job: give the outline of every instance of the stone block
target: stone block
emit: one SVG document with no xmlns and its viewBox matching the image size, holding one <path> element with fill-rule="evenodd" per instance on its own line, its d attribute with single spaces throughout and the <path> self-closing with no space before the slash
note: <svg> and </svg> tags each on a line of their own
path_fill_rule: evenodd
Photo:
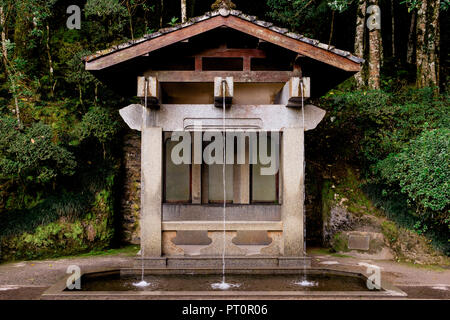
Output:
<svg viewBox="0 0 450 320">
<path fill-rule="evenodd" d="M 348 237 L 348 248 L 351 250 L 355 249 L 358 250 L 369 250 L 370 246 L 370 235 L 354 235 L 350 234 Z"/>
</svg>

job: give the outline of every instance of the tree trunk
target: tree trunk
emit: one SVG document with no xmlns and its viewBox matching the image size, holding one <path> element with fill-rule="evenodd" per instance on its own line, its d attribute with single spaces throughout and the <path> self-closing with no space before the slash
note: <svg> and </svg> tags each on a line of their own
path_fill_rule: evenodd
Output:
<svg viewBox="0 0 450 320">
<path fill-rule="evenodd" d="M 195 16 L 195 12 L 196 0 L 191 0 L 190 3 L 190 15 L 191 17 Z"/>
<path fill-rule="evenodd" d="M 392 57 L 395 57 L 395 25 L 394 4 L 394 0 L 391 0 L 391 33 L 392 51 Z"/>
<path fill-rule="evenodd" d="M 3 61 L 5 68 L 5 72 L 11 83 L 11 90 L 13 95 L 15 106 L 15 111 L 18 124 L 19 128 L 23 127 L 22 126 L 20 118 L 20 111 L 17 94 L 16 82 L 14 76 L 11 72 L 9 64 L 8 55 L 6 44 L 7 39 L 6 38 L 6 21 L 2 5 L 0 7 L 0 23 L 1 31 L 2 53 Z"/>
<path fill-rule="evenodd" d="M 163 14 L 164 6 L 164 2 L 165 1 L 161 0 L 160 5 L 160 28 L 164 27 L 163 26 Z"/>
<path fill-rule="evenodd" d="M 439 24 L 439 18 L 440 0 L 422 0 L 422 4 L 417 13 L 417 22 L 416 33 L 417 37 L 416 54 L 416 60 L 417 74 L 416 83 L 419 88 L 430 87 L 436 88 L 436 92 L 438 91 L 439 79 L 439 43 L 440 39 Z"/>
<path fill-rule="evenodd" d="M 49 40 L 50 42 L 50 30 L 48 22 L 46 25 L 47 34 L 46 43 L 46 48 L 49 64 L 49 80 L 51 87 L 51 97 L 55 96 L 54 95 L 54 85 L 53 80 L 54 78 L 53 73 L 54 75 L 53 64 L 50 49 Z"/>
<path fill-rule="evenodd" d="M 427 2 L 428 0 L 422 0 L 421 6 L 419 8 L 417 14 L 416 37 L 416 62 L 417 72 L 416 81 L 419 88 L 426 86 L 426 68 L 425 68 L 427 61 L 426 47 L 425 43 L 426 25 Z"/>
<path fill-rule="evenodd" d="M 131 39 L 134 40 L 134 32 L 133 28 L 132 13 L 133 15 L 130 1 L 126 1 L 126 5 L 129 17 L 129 25 L 130 29 Z"/>
<path fill-rule="evenodd" d="M 437 92 L 439 85 L 439 54 L 438 56 L 439 48 L 440 37 L 439 26 L 439 18 L 440 0 L 436 0 L 434 1 L 430 1 L 429 4 L 430 19 L 427 27 L 428 57 L 428 70 L 427 74 L 429 75 L 428 84 L 431 87 L 435 87 Z"/>
<path fill-rule="evenodd" d="M 416 12 L 414 9 L 412 12 L 410 26 L 408 38 L 407 55 L 406 59 L 407 63 L 412 64 L 414 63 L 413 59 L 414 51 L 414 39 L 415 31 Z"/>
<path fill-rule="evenodd" d="M 381 37 L 380 30 L 375 28 L 369 32 L 369 79 L 368 81 L 370 89 L 380 89 L 380 73 L 381 51 Z M 370 0 L 370 5 L 378 5 L 378 0 Z"/>
<path fill-rule="evenodd" d="M 181 19 L 182 23 L 186 22 L 187 18 L 187 17 L 186 0 L 181 0 Z"/>
<path fill-rule="evenodd" d="M 332 10 L 332 15 L 331 22 L 330 33 L 329 37 L 328 46 L 332 45 L 331 44 L 332 36 L 333 36 L 334 22 L 335 12 L 336 11 Z"/>
<path fill-rule="evenodd" d="M 354 51 L 356 56 L 363 58 L 364 56 L 364 35 L 365 27 L 366 5 L 366 0 L 359 0 L 358 3 L 356 22 L 356 27 L 354 47 Z M 363 73 L 363 70 L 354 75 L 358 89 L 360 89 L 366 85 Z"/>
</svg>

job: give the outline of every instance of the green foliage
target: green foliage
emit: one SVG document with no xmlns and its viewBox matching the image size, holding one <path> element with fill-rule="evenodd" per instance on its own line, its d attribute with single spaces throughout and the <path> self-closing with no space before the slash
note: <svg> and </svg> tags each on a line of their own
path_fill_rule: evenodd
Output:
<svg viewBox="0 0 450 320">
<path fill-rule="evenodd" d="M 5 216 L 0 216 L 0 244 L 2 248 L 2 260 L 32 259 L 67 255 L 94 250 L 101 250 L 111 245 L 114 234 L 113 221 L 114 216 L 112 190 L 114 186 L 114 175 L 109 175 L 105 182 L 106 188 L 98 191 L 90 197 L 85 194 L 67 194 L 47 199 L 31 209 L 20 212 L 10 212 Z"/>
<path fill-rule="evenodd" d="M 85 88 L 95 83 L 99 84 L 99 81 L 89 72 L 85 70 L 84 64 L 82 58 L 92 53 L 87 50 L 82 50 L 75 53 L 67 62 L 67 72 L 65 77 L 67 82 L 79 85 Z"/>
<path fill-rule="evenodd" d="M 448 218 L 448 211 L 450 204 L 450 129 L 442 128 L 424 132 L 404 147 L 401 152 L 391 154 L 385 159 L 377 163 L 377 168 L 384 179 L 389 183 L 399 184 L 402 192 L 407 193 L 410 199 L 416 203 L 425 212 L 446 212 L 442 219 Z"/>
<path fill-rule="evenodd" d="M 44 185 L 54 180 L 59 175 L 73 175 L 76 163 L 72 153 L 54 141 L 51 128 L 39 122 L 33 124 L 23 130 L 19 130 L 16 126 L 16 121 L 10 118 L 2 117 L 0 120 L 0 180 L 13 180 L 23 184 L 34 183 Z"/>
<path fill-rule="evenodd" d="M 390 243 L 394 243 L 397 241 L 399 232 L 397 227 L 395 223 L 390 221 L 383 221 L 381 225 L 382 231 L 382 232 L 385 237 Z"/>
<path fill-rule="evenodd" d="M 178 24 L 179 23 L 178 21 L 178 17 L 172 17 L 172 18 L 168 23 L 169 26 L 174 26 Z"/>
<path fill-rule="evenodd" d="M 90 30 L 96 30 L 96 32 L 90 34 L 94 43 L 111 42 L 109 41 L 117 40 L 117 36 L 122 33 L 128 18 L 128 13 L 125 7 L 117 0 L 87 0 L 85 7 L 84 6 L 85 17 L 87 21 L 85 23 Z"/>
<path fill-rule="evenodd" d="M 271 19 L 278 22 L 283 25 L 287 26 L 291 29 L 310 35 L 314 34 L 313 28 L 311 28 L 311 22 L 321 17 L 323 18 L 329 10 L 328 2 L 324 0 L 316 3 L 308 0 L 268 0 L 267 4 L 270 9 L 267 14 Z"/>
<path fill-rule="evenodd" d="M 327 3 L 330 8 L 334 11 L 337 11 L 341 13 L 348 9 L 348 8 L 350 4 L 353 0 L 332 0 Z"/>
<path fill-rule="evenodd" d="M 113 119 L 110 112 L 104 108 L 100 107 L 92 107 L 83 117 L 79 127 L 80 139 L 83 140 L 91 137 L 96 139 L 103 144 L 112 140 L 117 132 L 119 127 L 119 123 Z"/>
<path fill-rule="evenodd" d="M 333 252 L 345 252 L 349 251 L 348 246 L 348 240 L 345 234 L 344 234 L 340 232 L 334 235 L 332 240 L 331 241 L 331 248 Z"/>
<path fill-rule="evenodd" d="M 383 209 L 388 217 L 394 220 L 400 225 L 432 238 L 435 245 L 445 251 L 449 251 L 447 240 L 450 236 L 449 221 L 449 205 L 450 201 L 449 184 L 449 148 L 450 108 L 449 97 L 446 93 L 436 97 L 431 88 L 418 90 L 407 88 L 400 91 L 358 91 L 343 93 L 332 91 L 320 104 L 329 111 L 325 132 L 325 146 L 333 149 L 323 153 L 323 143 L 318 144 L 316 153 L 319 158 L 327 154 L 339 155 L 339 158 L 361 168 L 367 184 L 371 199 L 379 208 Z M 326 164 L 337 160 L 325 159 Z"/>
</svg>

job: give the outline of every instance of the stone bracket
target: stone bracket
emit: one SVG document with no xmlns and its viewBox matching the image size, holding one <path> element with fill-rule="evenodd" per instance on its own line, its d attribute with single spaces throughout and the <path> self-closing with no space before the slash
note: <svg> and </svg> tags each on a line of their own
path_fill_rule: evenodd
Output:
<svg viewBox="0 0 450 320">
<path fill-rule="evenodd" d="M 146 95 L 145 91 L 147 90 L 147 107 L 152 108 L 150 109 L 155 109 L 159 108 L 161 94 L 161 90 L 159 82 L 157 78 L 152 76 L 146 77 L 141 76 L 137 78 L 137 96 L 145 99 Z"/>
<path fill-rule="evenodd" d="M 226 107 L 230 107 L 232 103 L 232 99 L 234 94 L 234 86 L 233 77 L 215 77 L 214 80 L 214 103 L 215 107 L 222 108 L 223 106 L 223 100 L 224 96 L 225 98 Z M 225 91 L 224 93 L 223 91 L 223 82 L 226 82 Z"/>
<path fill-rule="evenodd" d="M 290 107 L 301 107 L 302 97 L 302 87 L 301 83 L 303 83 L 303 98 L 306 102 L 306 99 L 310 98 L 310 77 L 304 77 L 303 78 L 297 77 L 291 77 L 289 81 L 285 84 L 283 88 L 278 94 L 275 100 L 277 104 L 281 104 Z"/>
</svg>

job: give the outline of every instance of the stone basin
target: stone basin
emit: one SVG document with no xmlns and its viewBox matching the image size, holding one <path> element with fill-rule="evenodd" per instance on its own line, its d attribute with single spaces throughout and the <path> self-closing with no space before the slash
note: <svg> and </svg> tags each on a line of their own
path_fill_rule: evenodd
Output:
<svg viewBox="0 0 450 320">
<path fill-rule="evenodd" d="M 238 285 L 229 290 L 212 289 L 210 284 L 220 282 L 222 278 L 221 270 L 208 268 L 184 269 L 163 268 L 159 269 L 144 269 L 144 279 L 151 284 L 143 289 L 132 285 L 141 280 L 141 269 L 135 268 L 110 270 L 102 270 L 81 274 L 81 290 L 69 290 L 66 286 L 67 277 L 61 280 L 45 292 L 41 298 L 46 300 L 61 299 L 67 300 L 90 299 L 100 300 L 121 299 L 143 300 L 150 299 L 285 299 L 331 298 L 335 299 L 346 298 L 397 298 L 407 296 L 404 292 L 389 283 L 382 281 L 380 290 L 369 290 L 366 284 L 367 277 L 362 274 L 358 273 L 311 268 L 306 269 L 292 268 L 285 268 L 229 269 L 226 273 L 226 281 L 231 284 Z"/>
</svg>

